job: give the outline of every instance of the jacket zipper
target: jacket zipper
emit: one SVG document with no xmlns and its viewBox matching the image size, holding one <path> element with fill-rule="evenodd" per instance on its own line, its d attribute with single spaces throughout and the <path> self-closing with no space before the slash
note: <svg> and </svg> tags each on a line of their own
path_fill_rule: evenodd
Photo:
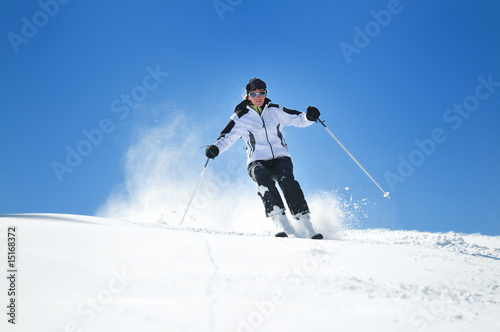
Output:
<svg viewBox="0 0 500 332">
<path fill-rule="evenodd" d="M 265 105 L 265 107 L 260 115 L 261 120 L 263 124 L 264 129 L 266 134 L 266 139 L 270 147 L 271 152 L 273 157 L 274 160 L 275 158 L 275 156 L 273 148 L 269 140 L 268 135 L 267 128 L 263 119 L 263 114 L 265 110 L 266 110 L 268 105 Z"/>
</svg>

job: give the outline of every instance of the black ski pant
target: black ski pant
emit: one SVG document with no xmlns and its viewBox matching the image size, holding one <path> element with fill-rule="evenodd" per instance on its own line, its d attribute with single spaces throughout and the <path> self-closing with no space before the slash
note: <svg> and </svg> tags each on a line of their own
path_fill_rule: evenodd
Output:
<svg viewBox="0 0 500 332">
<path fill-rule="evenodd" d="M 298 215 L 310 212 L 302 190 L 299 184 L 294 177 L 292 160 L 288 157 L 282 157 L 270 160 L 253 162 L 248 165 L 248 170 L 250 177 L 258 184 L 258 193 L 262 200 L 265 208 L 266 216 L 270 217 L 277 206 L 278 209 L 284 209 L 284 204 L 276 186 L 276 182 L 278 182 L 288 206 L 292 215 Z"/>
</svg>

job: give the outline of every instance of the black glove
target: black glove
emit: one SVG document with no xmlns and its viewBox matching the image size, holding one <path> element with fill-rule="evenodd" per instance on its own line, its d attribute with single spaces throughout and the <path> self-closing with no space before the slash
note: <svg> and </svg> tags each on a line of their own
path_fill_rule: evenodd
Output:
<svg viewBox="0 0 500 332">
<path fill-rule="evenodd" d="M 320 115 L 320 114 L 319 110 L 316 107 L 310 106 L 307 107 L 307 112 L 306 116 L 308 120 L 316 122 Z"/>
<path fill-rule="evenodd" d="M 219 152 L 219 151 L 218 147 L 214 145 L 209 145 L 211 146 L 208 146 L 205 152 L 206 156 L 211 159 L 213 159 L 218 156 Z"/>
</svg>

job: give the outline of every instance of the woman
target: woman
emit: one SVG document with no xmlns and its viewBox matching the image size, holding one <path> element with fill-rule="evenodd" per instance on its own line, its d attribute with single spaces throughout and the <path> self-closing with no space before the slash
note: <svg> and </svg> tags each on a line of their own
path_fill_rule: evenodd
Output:
<svg viewBox="0 0 500 332">
<path fill-rule="evenodd" d="M 309 106 L 304 113 L 289 109 L 273 103 L 267 97 L 267 87 L 265 82 L 257 78 L 252 78 L 246 86 L 246 97 L 236 108 L 228 123 L 215 143 L 206 149 L 206 156 L 212 159 L 228 149 L 241 137 L 245 140 L 246 145 L 248 170 L 250 177 L 258 184 L 258 193 L 264 204 L 266 216 L 271 217 L 281 231 L 276 234 L 277 237 L 286 237 L 295 232 L 286 216 L 284 203 L 276 187 L 277 181 L 292 215 L 305 228 L 306 236 L 315 239 L 323 239 L 322 235 L 315 232 L 310 221 L 310 212 L 299 183 L 295 179 L 293 173 L 293 165 L 284 139 L 282 130 L 284 126 L 306 127 L 316 122 L 320 115 L 317 108 Z"/>
</svg>

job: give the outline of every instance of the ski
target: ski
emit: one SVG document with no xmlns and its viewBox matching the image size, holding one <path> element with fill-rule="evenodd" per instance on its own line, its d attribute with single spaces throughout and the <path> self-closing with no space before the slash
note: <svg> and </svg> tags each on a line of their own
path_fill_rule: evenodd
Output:
<svg viewBox="0 0 500 332">
<path fill-rule="evenodd" d="M 284 238 L 288 238 L 288 236 L 286 232 L 280 232 L 275 234 L 275 237 Z M 322 239 L 324 238 L 322 234 L 320 233 L 318 233 L 311 237 L 311 239 Z"/>
</svg>

